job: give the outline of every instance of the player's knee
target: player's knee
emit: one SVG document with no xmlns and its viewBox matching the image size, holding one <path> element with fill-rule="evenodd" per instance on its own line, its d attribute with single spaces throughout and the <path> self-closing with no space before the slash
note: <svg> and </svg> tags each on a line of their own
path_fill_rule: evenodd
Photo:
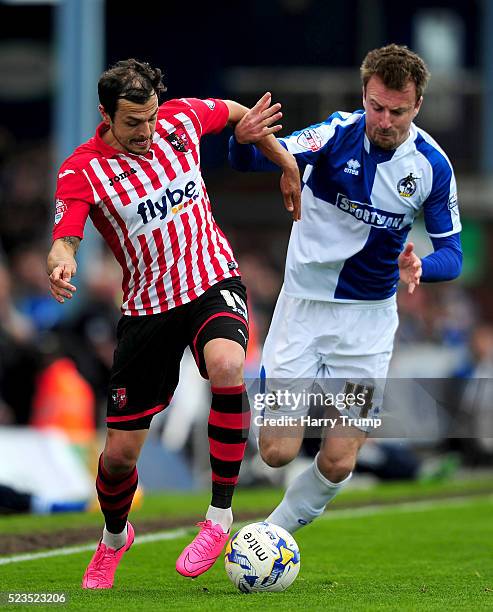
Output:
<svg viewBox="0 0 493 612">
<path fill-rule="evenodd" d="M 336 457 L 324 456 L 321 452 L 318 457 L 318 467 L 323 476 L 333 483 L 337 483 L 347 478 L 354 468 L 355 464 L 355 460 L 351 457 Z"/>
<path fill-rule="evenodd" d="M 111 474 L 117 475 L 118 474 L 124 474 L 130 472 L 136 465 L 138 457 L 138 451 L 129 447 L 122 447 L 118 448 L 113 448 L 105 449 L 103 457 L 105 469 Z"/>
<path fill-rule="evenodd" d="M 207 361 L 207 372 L 212 386 L 233 386 L 241 384 L 243 380 L 243 365 L 244 359 L 238 355 L 229 355 L 225 353 L 224 354 L 216 355 Z"/>
<path fill-rule="evenodd" d="M 262 440 L 261 438 L 259 445 L 260 454 L 264 462 L 271 467 L 281 467 L 291 462 L 297 456 L 297 450 L 290 448 L 288 445 L 284 444 L 282 439 L 272 440 Z"/>
</svg>

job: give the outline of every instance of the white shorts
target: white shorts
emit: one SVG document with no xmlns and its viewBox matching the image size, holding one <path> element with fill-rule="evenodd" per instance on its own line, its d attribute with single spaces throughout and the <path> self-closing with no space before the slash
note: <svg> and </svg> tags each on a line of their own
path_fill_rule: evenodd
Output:
<svg viewBox="0 0 493 612">
<path fill-rule="evenodd" d="M 372 419 L 379 414 L 383 400 L 384 387 L 393 348 L 394 337 L 398 324 L 397 308 L 395 296 L 384 301 L 359 303 L 345 303 L 307 300 L 288 296 L 281 290 L 262 353 L 262 375 L 265 379 L 265 392 L 270 394 L 286 390 L 290 393 L 298 393 L 319 387 L 334 399 L 359 391 L 369 394 L 370 403 L 359 401 L 337 402 L 333 404 L 342 413 L 353 419 Z M 282 414 L 297 418 L 307 415 L 311 403 L 300 398 L 288 405 L 283 402 L 270 406 L 265 403 L 264 418 L 277 418 Z M 372 429 L 352 422 L 356 426 L 365 431 Z"/>
</svg>

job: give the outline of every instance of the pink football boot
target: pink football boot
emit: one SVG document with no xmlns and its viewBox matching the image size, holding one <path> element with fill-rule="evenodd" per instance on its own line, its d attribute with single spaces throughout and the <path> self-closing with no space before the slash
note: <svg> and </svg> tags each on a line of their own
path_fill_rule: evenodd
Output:
<svg viewBox="0 0 493 612">
<path fill-rule="evenodd" d="M 176 565 L 176 569 L 182 576 L 194 578 L 210 569 L 221 553 L 229 537 L 229 533 L 224 533 L 220 524 L 213 524 L 211 520 L 206 520 L 196 524 L 201 528 L 198 534 L 193 540 L 183 551 L 177 560 Z"/>
<path fill-rule="evenodd" d="M 116 550 L 108 547 L 100 541 L 96 551 L 84 574 L 82 588 L 87 589 L 105 589 L 112 588 L 114 580 L 114 575 L 118 565 L 123 555 L 132 545 L 135 537 L 132 525 L 128 521 L 127 526 L 127 540 L 124 546 Z"/>
</svg>

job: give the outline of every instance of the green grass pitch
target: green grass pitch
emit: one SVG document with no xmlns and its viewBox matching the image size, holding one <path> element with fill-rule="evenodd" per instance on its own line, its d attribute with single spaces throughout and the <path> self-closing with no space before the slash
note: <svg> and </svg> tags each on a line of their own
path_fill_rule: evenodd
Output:
<svg viewBox="0 0 493 612">
<path fill-rule="evenodd" d="M 493 532 L 492 523 L 493 499 L 490 493 L 460 499 L 402 503 L 403 498 L 412 500 L 416 488 L 393 486 L 371 492 L 349 492 L 345 497 L 355 501 L 390 500 L 393 494 L 400 503 L 343 510 L 336 504 L 320 519 L 295 535 L 301 550 L 301 569 L 299 577 L 287 592 L 246 595 L 237 592 L 227 578 L 221 560 L 212 570 L 195 580 L 184 579 L 175 572 L 174 562 L 184 545 L 190 541 L 190 535 L 165 541 L 137 544 L 125 555 L 116 575 L 115 586 L 111 591 L 91 592 L 80 590 L 80 581 L 91 552 L 0 565 L 0 591 L 67 592 L 71 598 L 66 607 L 70 610 L 191 610 L 222 611 L 239 609 L 280 610 L 390 610 L 462 610 L 471 611 L 493 609 Z M 16 517 L 0 520 L 0 532 L 15 531 L 19 533 L 53 528 L 53 518 Z M 190 499 L 182 496 L 149 498 L 144 516 L 151 515 L 165 504 L 169 514 L 190 509 Z M 279 492 L 245 492 L 238 495 L 237 505 L 243 509 L 260 508 L 279 498 Z M 86 516 L 71 515 L 61 519 L 76 527 L 78 519 L 89 520 Z M 446 485 L 435 490 L 453 494 L 454 485 Z M 194 496 L 193 501 L 206 500 L 208 496 Z M 12 609 L 28 609 L 11 605 Z M 90 520 L 101 521 L 96 515 Z"/>
</svg>

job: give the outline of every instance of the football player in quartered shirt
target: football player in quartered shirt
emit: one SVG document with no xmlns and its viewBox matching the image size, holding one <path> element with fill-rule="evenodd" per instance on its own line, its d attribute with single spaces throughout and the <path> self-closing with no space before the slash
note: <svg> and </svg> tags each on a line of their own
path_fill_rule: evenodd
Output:
<svg viewBox="0 0 493 612">
<path fill-rule="evenodd" d="M 326 505 L 350 479 L 358 451 L 372 427 L 379 424 L 383 391 L 397 327 L 396 290 L 400 278 L 412 293 L 420 283 L 450 280 L 460 275 L 462 260 L 459 213 L 456 183 L 451 163 L 436 141 L 413 122 L 421 107 L 429 73 L 422 59 L 404 46 L 391 45 L 369 52 L 362 64 L 363 109 L 352 112 L 335 112 L 325 120 L 278 140 L 294 156 L 303 172 L 301 221 L 293 226 L 289 242 L 284 280 L 263 351 L 261 375 L 273 401 L 267 402 L 260 430 L 260 453 L 269 466 L 283 466 L 292 460 L 300 449 L 310 401 L 307 389 L 313 381 L 327 392 L 319 398 L 335 400 L 335 420 L 326 423 L 333 431 L 324 441 L 314 463 L 289 486 L 283 501 L 267 519 L 293 532 L 322 513 Z M 240 121 L 230 142 L 230 162 L 239 170 L 263 171 L 275 167 L 252 143 L 247 125 Z M 416 217 L 422 214 L 434 251 L 421 260 L 406 239 Z"/>
</svg>

